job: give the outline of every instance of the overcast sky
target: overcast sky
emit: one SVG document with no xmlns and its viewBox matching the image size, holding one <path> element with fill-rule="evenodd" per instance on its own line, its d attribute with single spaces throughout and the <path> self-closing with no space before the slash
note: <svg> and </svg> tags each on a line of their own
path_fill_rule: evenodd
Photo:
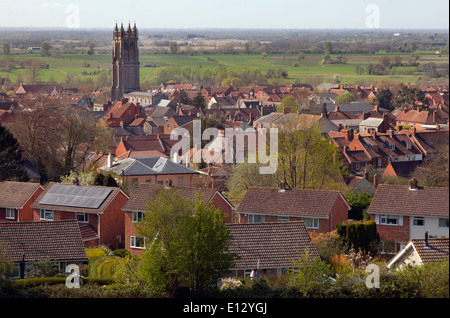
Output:
<svg viewBox="0 0 450 318">
<path fill-rule="evenodd" d="M 449 29 L 449 0 L 293 0 L 132 0 L 19 0 L 1 0 L 1 11 L 0 27 L 50 27 L 73 28 L 112 28 L 116 21 L 126 23 L 136 21 L 138 28 L 207 28 L 306 29 L 361 29 L 370 28 L 393 29 Z"/>
</svg>

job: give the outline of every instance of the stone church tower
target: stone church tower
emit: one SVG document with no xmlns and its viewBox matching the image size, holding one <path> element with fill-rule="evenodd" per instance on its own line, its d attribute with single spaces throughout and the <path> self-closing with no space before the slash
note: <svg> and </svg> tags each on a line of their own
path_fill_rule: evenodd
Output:
<svg viewBox="0 0 450 318">
<path fill-rule="evenodd" d="M 125 32 L 122 23 L 120 30 L 118 29 L 117 22 L 113 33 L 114 45 L 112 55 L 112 80 L 111 99 L 114 101 L 121 99 L 126 92 L 133 91 L 140 91 L 139 70 L 139 58 L 138 35 L 135 23 L 133 29 L 129 23 L 128 28 Z"/>
</svg>

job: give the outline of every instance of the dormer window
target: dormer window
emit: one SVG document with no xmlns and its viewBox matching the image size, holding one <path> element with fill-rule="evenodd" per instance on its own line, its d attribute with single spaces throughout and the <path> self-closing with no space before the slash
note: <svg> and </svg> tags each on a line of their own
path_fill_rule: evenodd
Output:
<svg viewBox="0 0 450 318">
<path fill-rule="evenodd" d="M 406 148 L 407 150 L 411 150 L 412 148 L 412 144 L 410 143 L 406 143 Z"/>
<path fill-rule="evenodd" d="M 390 144 L 390 150 L 395 151 L 396 147 L 395 148 L 395 144 Z"/>
</svg>

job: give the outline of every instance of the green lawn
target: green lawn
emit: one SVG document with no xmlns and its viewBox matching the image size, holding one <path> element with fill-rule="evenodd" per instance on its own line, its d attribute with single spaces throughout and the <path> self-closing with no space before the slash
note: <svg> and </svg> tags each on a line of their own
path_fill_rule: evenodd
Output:
<svg viewBox="0 0 450 318">
<path fill-rule="evenodd" d="M 196 55 L 192 56 L 184 55 L 161 55 L 141 54 L 140 58 L 141 68 L 141 79 L 151 78 L 158 67 L 167 66 L 175 66 L 195 68 L 214 68 L 220 66 L 231 68 L 256 67 L 260 69 L 263 74 L 269 69 L 285 69 L 289 72 L 288 82 L 305 81 L 312 76 L 319 76 L 326 82 L 336 77 L 340 77 L 342 83 L 346 84 L 371 82 L 375 83 L 385 81 L 415 83 L 423 74 L 416 72 L 411 74 L 385 75 L 380 76 L 363 74 L 358 76 L 355 69 L 357 65 L 364 68 L 370 63 L 377 64 L 380 56 L 385 55 L 393 56 L 392 53 L 380 53 L 372 55 L 352 54 L 344 54 L 347 59 L 347 64 L 327 64 L 322 68 L 321 63 L 324 54 L 306 54 L 304 59 L 299 60 L 297 54 L 283 54 L 269 55 L 265 57 L 261 55 L 248 55 L 242 54 L 236 55 L 218 54 Z M 93 55 L 81 54 L 67 54 L 56 57 L 42 57 L 36 54 L 11 55 L 15 58 L 22 58 L 41 59 L 49 65 L 49 69 L 43 70 L 37 79 L 44 82 L 53 79 L 57 81 L 64 81 L 67 74 L 82 76 L 93 76 L 93 72 L 101 70 L 111 71 L 111 54 L 97 54 Z M 419 52 L 420 56 L 419 63 L 448 63 L 448 53 L 440 57 L 433 52 Z M 21 74 L 24 79 L 26 69 L 16 69 L 8 73 L 11 82 L 15 82 L 17 74 Z M 403 66 L 392 68 L 400 72 L 414 71 L 416 67 Z M 401 54 L 402 62 L 406 62 L 412 56 L 409 54 Z M 6 72 L 0 72 L 0 76 L 5 77 Z M 332 54 L 330 58 L 335 59 L 338 55 Z"/>
</svg>

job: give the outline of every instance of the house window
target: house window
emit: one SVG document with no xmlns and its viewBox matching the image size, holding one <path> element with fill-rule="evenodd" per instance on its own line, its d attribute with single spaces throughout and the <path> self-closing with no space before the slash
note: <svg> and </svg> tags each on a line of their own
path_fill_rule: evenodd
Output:
<svg viewBox="0 0 450 318">
<path fill-rule="evenodd" d="M 360 170 L 360 163 L 355 163 L 355 170 L 358 171 Z"/>
<path fill-rule="evenodd" d="M 414 217 L 413 221 L 413 225 L 417 227 L 421 227 L 425 226 L 425 221 L 423 217 Z"/>
<path fill-rule="evenodd" d="M 7 208 L 6 209 L 6 219 L 15 219 L 15 209 Z"/>
<path fill-rule="evenodd" d="M 395 144 L 390 144 L 390 150 L 395 151 Z"/>
<path fill-rule="evenodd" d="M 285 216 L 279 216 L 278 218 L 278 222 L 289 222 L 290 218 Z"/>
<path fill-rule="evenodd" d="M 152 181 L 152 179 L 150 178 L 148 178 L 144 181 L 147 183 L 151 183 Z"/>
<path fill-rule="evenodd" d="M 184 186 L 184 178 L 183 176 L 179 176 L 177 179 L 177 182 L 178 186 Z"/>
<path fill-rule="evenodd" d="M 248 223 L 264 223 L 265 221 L 265 216 L 263 215 L 254 215 L 252 214 L 248 216 Z"/>
<path fill-rule="evenodd" d="M 378 158 L 378 167 L 381 167 L 382 165 L 382 158 Z"/>
<path fill-rule="evenodd" d="M 76 218 L 78 222 L 87 223 L 89 222 L 89 218 L 87 213 L 77 213 L 76 216 Z"/>
<path fill-rule="evenodd" d="M 132 221 L 135 222 L 141 222 L 142 218 L 143 220 L 144 213 L 142 212 L 132 212 Z"/>
<path fill-rule="evenodd" d="M 40 218 L 41 220 L 52 221 L 54 220 L 54 212 L 52 210 L 48 210 L 42 209 L 40 212 Z"/>
<path fill-rule="evenodd" d="M 133 236 L 131 236 L 130 239 L 130 246 L 133 248 L 137 248 L 144 249 L 145 247 L 145 238 Z"/>
<path fill-rule="evenodd" d="M 380 218 L 380 224 L 385 225 L 399 225 L 399 216 L 395 215 L 381 215 Z"/>
<path fill-rule="evenodd" d="M 449 228 L 449 218 L 439 218 L 439 227 L 445 228 Z"/>
<path fill-rule="evenodd" d="M 317 229 L 319 228 L 319 219 L 317 218 L 302 218 L 302 219 L 304 222 L 306 228 Z"/>
</svg>

